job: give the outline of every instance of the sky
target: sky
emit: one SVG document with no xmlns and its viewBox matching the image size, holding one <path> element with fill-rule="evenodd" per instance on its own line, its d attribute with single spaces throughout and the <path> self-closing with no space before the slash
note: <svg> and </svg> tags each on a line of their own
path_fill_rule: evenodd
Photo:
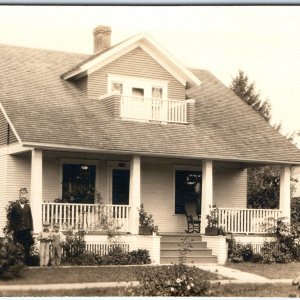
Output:
<svg viewBox="0 0 300 300">
<path fill-rule="evenodd" d="M 248 77 L 250 82 L 255 82 L 256 89 L 260 94 L 263 100 L 269 99 L 272 106 L 272 116 L 271 123 L 276 124 L 282 121 L 282 133 L 285 134 L 300 130 L 300 57 L 300 6 L 0 6 L 0 43 L 4 44 L 92 54 L 93 50 L 93 29 L 99 25 L 106 25 L 112 28 L 112 44 L 117 43 L 131 36 L 143 31 L 147 32 L 163 47 L 182 63 L 188 67 L 207 69 L 228 86 L 239 70 L 243 70 Z"/>
</svg>

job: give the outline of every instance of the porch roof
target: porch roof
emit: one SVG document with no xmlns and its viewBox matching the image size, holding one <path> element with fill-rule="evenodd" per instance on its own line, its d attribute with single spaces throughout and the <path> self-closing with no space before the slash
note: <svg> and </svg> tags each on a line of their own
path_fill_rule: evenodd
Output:
<svg viewBox="0 0 300 300">
<path fill-rule="evenodd" d="M 1 84 L 0 99 L 3 111 L 9 120 L 23 145 L 32 146 L 37 145 L 41 147 L 68 148 L 110 152 L 135 153 L 153 155 L 245 161 L 287 162 L 300 163 L 300 151 L 275 130 L 254 111 L 216 78 L 206 70 L 192 70 L 202 83 L 199 87 L 190 88 L 186 92 L 188 97 L 196 100 L 195 107 L 195 123 L 187 125 L 177 124 L 168 125 L 127 121 L 114 117 L 99 100 L 89 98 L 73 83 L 62 79 L 60 75 L 89 56 L 87 55 L 0 45 L 0 80 Z"/>
</svg>

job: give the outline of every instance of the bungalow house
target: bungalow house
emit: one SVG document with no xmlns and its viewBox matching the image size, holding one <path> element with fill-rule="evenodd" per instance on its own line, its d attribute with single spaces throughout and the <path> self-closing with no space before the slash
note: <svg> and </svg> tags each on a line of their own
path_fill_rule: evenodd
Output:
<svg viewBox="0 0 300 300">
<path fill-rule="evenodd" d="M 218 221 L 225 231 L 245 237 L 249 241 L 260 243 L 266 230 L 262 225 L 268 217 L 290 216 L 290 166 L 300 164 L 300 151 L 276 131 L 251 108 L 209 72 L 204 70 L 186 68 L 146 33 L 141 33 L 112 46 L 110 27 L 100 26 L 94 29 L 94 55 L 86 55 L 0 45 L 0 228 L 5 226 L 5 208 L 10 200 L 17 200 L 19 187 L 28 187 L 34 222 L 35 233 L 41 230 L 42 223 L 45 219 L 52 224 L 58 222 L 63 230 L 71 226 L 79 226 L 88 230 L 87 241 L 89 246 L 98 248 L 109 243 L 101 225 L 105 221 L 119 230 L 121 242 L 130 249 L 144 248 L 149 250 L 153 261 L 157 263 L 176 261 L 178 238 L 184 234 L 187 227 L 185 212 L 185 200 L 194 199 L 198 205 L 201 218 L 200 234 L 193 234 L 195 245 L 189 259 L 193 262 L 214 262 L 223 263 L 226 259 L 226 242 L 224 236 L 205 236 L 206 216 L 214 205 L 218 208 Z M 271 210 L 247 208 L 247 168 L 274 164 L 281 165 L 280 192 L 280 208 Z M 159 234 L 147 236 L 139 234 L 139 208 L 142 203 L 147 212 L 152 214 Z"/>
</svg>

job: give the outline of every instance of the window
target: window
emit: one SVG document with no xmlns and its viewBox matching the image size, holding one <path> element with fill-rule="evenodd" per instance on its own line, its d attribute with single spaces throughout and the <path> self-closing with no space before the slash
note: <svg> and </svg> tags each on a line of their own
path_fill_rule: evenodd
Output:
<svg viewBox="0 0 300 300">
<path fill-rule="evenodd" d="M 157 98 L 162 99 L 163 97 L 163 89 L 159 87 L 152 87 L 152 98 Z"/>
<path fill-rule="evenodd" d="M 185 202 L 194 200 L 197 204 L 199 215 L 201 211 L 201 203 L 202 181 L 202 175 L 201 171 L 179 170 L 175 170 L 175 214 L 185 214 Z"/>
<path fill-rule="evenodd" d="M 123 94 L 123 84 L 119 82 L 112 82 L 111 85 L 111 90 L 112 94 Z"/>
<path fill-rule="evenodd" d="M 82 168 L 83 166 L 79 164 L 62 164 L 62 198 L 65 202 L 74 203 L 85 203 L 92 204 L 94 203 L 95 189 L 96 167 L 95 165 L 88 165 L 87 168 Z"/>
<path fill-rule="evenodd" d="M 144 89 L 140 88 L 132 88 L 132 96 L 140 97 L 144 97 Z"/>
<path fill-rule="evenodd" d="M 114 94 L 122 94 L 128 96 L 138 96 L 148 98 L 154 98 L 167 99 L 168 95 L 168 80 L 162 80 L 147 78 L 121 75 L 107 74 L 108 86 L 107 93 L 109 94 L 113 93 Z"/>
</svg>

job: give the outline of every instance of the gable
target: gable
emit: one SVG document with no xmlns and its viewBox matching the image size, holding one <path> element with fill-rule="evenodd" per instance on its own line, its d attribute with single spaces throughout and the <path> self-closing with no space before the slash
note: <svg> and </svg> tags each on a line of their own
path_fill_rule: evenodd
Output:
<svg viewBox="0 0 300 300">
<path fill-rule="evenodd" d="M 185 99 L 185 86 L 182 84 L 171 74 L 139 46 L 114 61 L 106 65 L 87 76 L 88 93 L 88 97 L 93 98 L 98 98 L 108 93 L 107 89 L 108 83 L 108 74 L 127 76 L 132 76 L 151 79 L 168 81 L 168 98 L 179 99 Z"/>
</svg>

